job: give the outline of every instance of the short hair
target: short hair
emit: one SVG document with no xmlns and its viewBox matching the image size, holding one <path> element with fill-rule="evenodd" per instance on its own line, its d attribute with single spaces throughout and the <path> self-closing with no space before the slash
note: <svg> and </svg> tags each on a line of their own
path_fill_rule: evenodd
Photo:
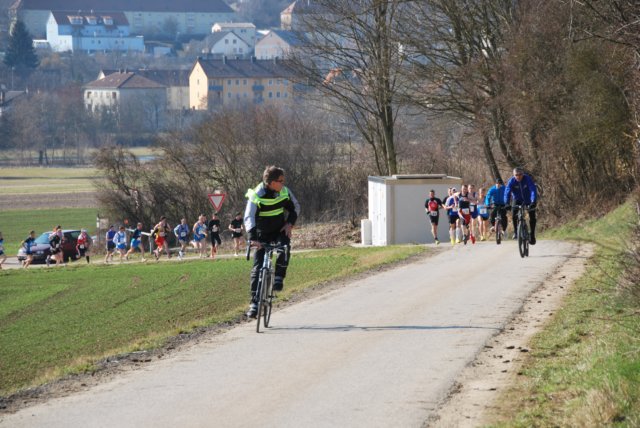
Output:
<svg viewBox="0 0 640 428">
<path fill-rule="evenodd" d="M 521 167 L 517 167 L 513 169 L 513 173 L 515 174 L 517 173 L 524 174 L 524 169 Z"/>
<path fill-rule="evenodd" d="M 167 219 L 165 218 L 167 217 L 163 215 L 160 217 L 160 221 Z"/>
<path fill-rule="evenodd" d="M 284 175 L 284 169 L 271 165 L 272 166 L 267 166 L 263 173 L 263 182 L 267 184 L 268 184 Z"/>
</svg>

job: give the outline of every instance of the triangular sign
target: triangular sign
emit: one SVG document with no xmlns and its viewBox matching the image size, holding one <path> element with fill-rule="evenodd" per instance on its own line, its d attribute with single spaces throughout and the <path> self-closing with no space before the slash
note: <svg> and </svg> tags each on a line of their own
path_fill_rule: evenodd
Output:
<svg viewBox="0 0 640 428">
<path fill-rule="evenodd" d="M 226 196 L 226 194 L 224 193 L 214 193 L 212 194 L 208 194 L 208 198 L 213 207 L 215 211 L 219 211 Z"/>
</svg>

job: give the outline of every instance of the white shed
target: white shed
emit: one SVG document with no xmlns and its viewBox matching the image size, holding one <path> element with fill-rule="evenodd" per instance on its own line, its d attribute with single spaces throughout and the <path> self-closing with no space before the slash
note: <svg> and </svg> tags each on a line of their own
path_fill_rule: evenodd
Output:
<svg viewBox="0 0 640 428">
<path fill-rule="evenodd" d="M 448 176 L 444 174 L 417 174 L 413 175 L 371 176 L 368 179 L 368 202 L 369 220 L 371 224 L 371 244 L 379 246 L 408 243 L 433 243 L 434 239 L 431 233 L 430 221 L 427 217 L 424 206 L 430 190 L 435 190 L 435 196 L 445 202 L 448 188 L 453 187 L 459 190 L 462 183 L 462 178 Z M 448 241 L 448 218 L 445 211 L 441 210 L 438 228 L 438 236 L 441 241 Z"/>
</svg>

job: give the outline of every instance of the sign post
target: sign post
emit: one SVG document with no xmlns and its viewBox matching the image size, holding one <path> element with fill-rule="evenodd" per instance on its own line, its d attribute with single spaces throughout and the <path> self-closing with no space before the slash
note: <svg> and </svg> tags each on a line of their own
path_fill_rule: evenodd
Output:
<svg viewBox="0 0 640 428">
<path fill-rule="evenodd" d="M 208 198 L 214 209 L 217 213 L 219 211 L 225 199 L 226 195 L 225 193 L 211 193 L 213 194 L 208 194 Z"/>
</svg>

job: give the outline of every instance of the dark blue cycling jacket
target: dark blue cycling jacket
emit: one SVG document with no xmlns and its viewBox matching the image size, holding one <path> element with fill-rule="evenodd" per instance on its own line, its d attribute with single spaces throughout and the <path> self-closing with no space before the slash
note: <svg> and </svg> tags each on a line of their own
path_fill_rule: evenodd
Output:
<svg viewBox="0 0 640 428">
<path fill-rule="evenodd" d="M 512 196 L 516 203 L 520 204 L 531 205 L 537 201 L 537 187 L 536 185 L 529 175 L 525 174 L 519 183 L 515 177 L 511 177 L 507 184 L 505 189 L 504 200 L 505 205 L 509 204 Z"/>
</svg>

